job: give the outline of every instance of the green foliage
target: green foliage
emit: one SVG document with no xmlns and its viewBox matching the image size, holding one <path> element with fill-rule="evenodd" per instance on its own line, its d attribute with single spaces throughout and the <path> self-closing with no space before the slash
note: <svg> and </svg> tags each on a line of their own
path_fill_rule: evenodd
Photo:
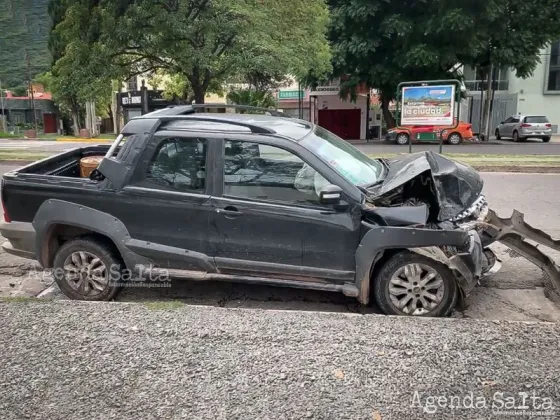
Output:
<svg viewBox="0 0 560 420">
<path fill-rule="evenodd" d="M 23 85 L 25 86 L 18 86 L 11 89 L 10 90 L 13 95 L 19 97 L 23 97 L 27 96 L 28 92 L 28 85 Z"/>
<path fill-rule="evenodd" d="M 96 62 L 89 65 L 88 71 L 99 78 L 114 77 L 149 71 L 162 70 L 169 74 L 182 76 L 179 96 L 184 96 L 187 80 L 196 102 L 203 102 L 205 93 L 220 86 L 227 79 L 238 78 L 264 70 L 270 74 L 286 74 L 303 75 L 313 68 L 320 74 L 330 69 L 330 52 L 325 36 L 329 13 L 323 0 L 293 0 L 289 2 L 277 0 L 196 0 L 113 0 L 99 1 L 75 0 L 56 29 L 56 43 L 66 43 L 66 55 L 74 43 L 79 50 L 95 50 Z"/>
<path fill-rule="evenodd" d="M 228 101 L 236 105 L 245 105 L 258 107 L 265 108 L 277 108 L 277 102 L 273 95 L 269 92 L 258 91 L 246 89 L 240 89 L 238 90 L 233 90 L 228 93 L 227 96 Z"/>
<path fill-rule="evenodd" d="M 456 70 L 463 64 L 484 67 L 491 63 L 513 68 L 521 78 L 531 74 L 540 60 L 539 49 L 560 36 L 560 9 L 557 5 L 557 0 L 541 0 L 537 3 L 524 0 L 409 0 L 330 0 L 331 20 L 329 37 L 333 47 L 334 75 L 351 74 L 351 78 L 342 85 L 342 94 L 352 94 L 356 86 L 364 80 L 371 87 L 380 89 L 386 118 L 391 119 L 386 111 L 389 101 L 394 98 L 398 83 L 404 81 L 456 78 Z"/>
<path fill-rule="evenodd" d="M 47 46 L 48 34 L 51 23 L 47 11 L 49 0 L 0 0 L 0 28 L 1 32 L 0 39 L 0 79 L 4 88 L 11 88 L 25 84 L 29 81 L 28 72 L 27 53 L 29 58 L 31 78 L 38 74 L 48 70 L 51 59 Z"/>
</svg>

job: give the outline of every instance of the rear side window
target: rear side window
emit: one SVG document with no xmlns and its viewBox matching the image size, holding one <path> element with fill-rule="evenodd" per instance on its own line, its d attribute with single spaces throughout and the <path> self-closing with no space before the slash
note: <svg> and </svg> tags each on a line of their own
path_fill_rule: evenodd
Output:
<svg viewBox="0 0 560 420">
<path fill-rule="evenodd" d="M 525 123 L 547 123 L 549 122 L 547 118 L 548 117 L 542 116 L 527 116 L 529 117 L 525 117 Z"/>
<path fill-rule="evenodd" d="M 176 190 L 190 192 L 205 192 L 206 167 L 207 143 L 206 139 L 188 138 L 170 138 L 162 141 L 159 146 L 151 162 L 146 175 L 146 180 L 152 183 Z"/>
</svg>

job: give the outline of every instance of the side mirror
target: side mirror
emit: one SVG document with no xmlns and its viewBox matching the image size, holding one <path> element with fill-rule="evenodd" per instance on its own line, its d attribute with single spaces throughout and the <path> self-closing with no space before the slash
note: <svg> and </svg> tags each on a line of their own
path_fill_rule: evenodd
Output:
<svg viewBox="0 0 560 420">
<path fill-rule="evenodd" d="M 334 205 L 339 204 L 342 198 L 342 193 L 343 193 L 342 189 L 338 186 L 334 185 L 327 185 L 320 191 L 319 196 L 319 203 L 326 205 Z"/>
<path fill-rule="evenodd" d="M 504 121 L 503 121 L 501 122 L 500 123 L 500 124 L 504 124 Z"/>
</svg>

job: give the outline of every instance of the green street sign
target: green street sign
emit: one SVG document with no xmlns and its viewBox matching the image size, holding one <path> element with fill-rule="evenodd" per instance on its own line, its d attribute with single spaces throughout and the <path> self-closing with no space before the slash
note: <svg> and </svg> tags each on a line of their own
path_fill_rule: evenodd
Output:
<svg viewBox="0 0 560 420">
<path fill-rule="evenodd" d="M 279 91 L 278 94 L 278 99 L 303 99 L 304 97 L 304 91 L 300 90 L 289 90 L 285 91 Z"/>
</svg>

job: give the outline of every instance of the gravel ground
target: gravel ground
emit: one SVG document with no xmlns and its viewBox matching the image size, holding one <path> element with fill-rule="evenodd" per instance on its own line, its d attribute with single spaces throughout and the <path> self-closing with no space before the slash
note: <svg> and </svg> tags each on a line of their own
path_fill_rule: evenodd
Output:
<svg viewBox="0 0 560 420">
<path fill-rule="evenodd" d="M 492 411 L 509 401 L 518 408 L 509 410 L 521 413 L 521 407 L 550 409 L 548 418 L 560 418 L 560 364 L 560 324 L 437 319 L 420 319 L 335 313 L 250 310 L 189 306 L 167 307 L 129 304 L 27 301 L 23 302 L 0 302 L 0 418 L 18 420 L 26 418 L 41 419 L 243 419 L 449 419 L 522 418 L 515 414 Z M 470 397 L 479 406 L 471 408 Z M 520 393 L 527 393 L 525 404 Z"/>
</svg>

